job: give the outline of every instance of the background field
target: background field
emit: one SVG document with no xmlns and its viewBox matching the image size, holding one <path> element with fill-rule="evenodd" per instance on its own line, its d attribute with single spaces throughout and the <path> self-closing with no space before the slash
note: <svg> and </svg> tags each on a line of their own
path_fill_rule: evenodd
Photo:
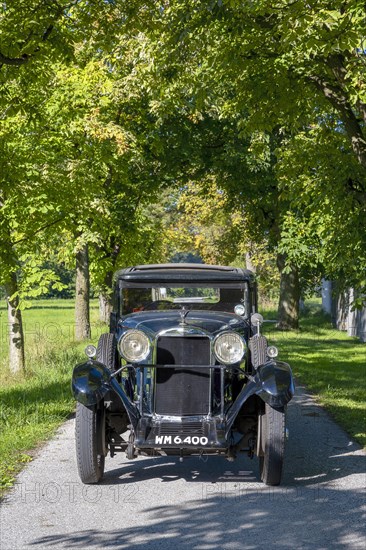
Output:
<svg viewBox="0 0 366 550">
<path fill-rule="evenodd" d="M 40 443 L 51 436 L 59 425 L 73 412 L 75 404 L 71 395 L 70 386 L 71 373 L 75 364 L 83 358 L 84 343 L 76 343 L 73 336 L 74 328 L 74 305 L 72 300 L 46 300 L 35 302 L 32 308 L 24 312 L 27 359 L 27 372 L 15 378 L 8 375 L 6 362 L 7 356 L 6 313 L 4 306 L 0 308 L 1 343 L 0 352 L 0 426 L 1 430 L 0 451 L 0 476 L 2 489 L 10 486 L 16 474 L 25 462 L 31 460 L 33 451 Z M 264 323 L 264 331 L 269 339 L 280 348 L 280 359 L 288 361 L 292 366 L 295 376 L 316 394 L 317 398 L 343 427 L 362 445 L 366 446 L 365 411 L 366 345 L 332 328 L 329 318 L 321 313 L 319 304 L 310 301 L 302 314 L 300 331 L 285 332 L 277 330 L 273 322 Z M 91 306 L 92 342 L 96 343 L 100 334 L 108 329 L 98 321 L 98 301 L 93 301 Z M 266 320 L 275 319 L 276 312 L 268 309 L 264 313 Z"/>
</svg>

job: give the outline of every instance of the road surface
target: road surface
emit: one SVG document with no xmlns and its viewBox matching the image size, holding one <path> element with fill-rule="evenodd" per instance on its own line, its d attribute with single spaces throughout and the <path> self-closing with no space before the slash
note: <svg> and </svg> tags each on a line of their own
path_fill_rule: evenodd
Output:
<svg viewBox="0 0 366 550">
<path fill-rule="evenodd" d="M 54 439 L 45 446 L 21 474 L 15 487 L 8 495 L 0 508 L 0 550 L 46 549 L 88 549 L 171 550 L 175 548 L 253 550 L 266 548 L 326 550 L 337 548 L 366 549 L 365 523 L 366 454 L 330 418 L 303 389 L 298 387 L 296 396 L 289 406 L 288 423 L 290 437 L 287 446 L 283 484 L 279 487 L 268 487 L 259 482 L 257 461 L 244 456 L 231 463 L 221 457 L 186 458 L 182 464 L 176 458 L 139 458 L 130 462 L 121 454 L 107 460 L 104 482 L 98 486 L 84 486 L 79 482 L 74 455 L 74 420 L 66 421 Z"/>
</svg>

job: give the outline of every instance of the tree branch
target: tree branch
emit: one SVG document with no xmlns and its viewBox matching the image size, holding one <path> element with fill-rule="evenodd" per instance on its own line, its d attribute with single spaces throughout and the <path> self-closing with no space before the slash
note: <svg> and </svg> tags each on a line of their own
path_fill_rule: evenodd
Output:
<svg viewBox="0 0 366 550">
<path fill-rule="evenodd" d="M 344 55 L 340 53 L 332 55 L 328 57 L 327 62 L 340 85 L 343 86 L 347 83 L 347 70 L 345 67 L 345 63 L 346 59 Z M 365 123 L 366 123 L 366 104 L 359 99 L 356 102 L 356 106 L 360 113 Z"/>
<path fill-rule="evenodd" d="M 345 126 L 345 129 L 351 142 L 352 148 L 360 164 L 366 169 L 366 141 L 361 126 L 346 97 L 339 88 L 329 83 L 325 78 L 315 75 L 310 75 L 308 78 L 311 83 L 315 85 L 317 89 L 321 91 L 325 97 L 333 106 L 338 112 Z"/>
<path fill-rule="evenodd" d="M 39 228 L 30 235 L 28 235 L 16 241 L 12 242 L 12 246 L 13 246 L 20 243 L 30 239 L 32 238 L 39 233 L 48 228 L 52 226 L 57 224 L 66 218 L 66 215 L 63 216 L 51 222 L 50 222 Z"/>
<path fill-rule="evenodd" d="M 25 53 L 18 57 L 9 57 L 5 55 L 0 52 L 0 69 L 4 65 L 20 66 L 26 64 L 34 55 L 40 51 L 41 47 L 37 46 L 32 53 L 29 54 Z M 49 25 L 43 33 L 41 37 L 41 42 L 46 42 L 53 31 L 55 22 L 68 10 L 72 7 L 77 4 L 79 0 L 74 0 L 66 6 L 61 6 L 57 4 L 58 9 L 54 15 L 53 21 Z M 27 37 L 26 42 L 29 40 L 30 36 Z M 23 47 L 26 45 L 24 43 Z"/>
<path fill-rule="evenodd" d="M 27 54 L 23 54 L 21 57 L 17 58 L 10 58 L 6 56 L 4 56 L 0 51 L 0 61 L 1 65 L 7 65 L 20 66 L 28 62 L 30 56 Z"/>
</svg>

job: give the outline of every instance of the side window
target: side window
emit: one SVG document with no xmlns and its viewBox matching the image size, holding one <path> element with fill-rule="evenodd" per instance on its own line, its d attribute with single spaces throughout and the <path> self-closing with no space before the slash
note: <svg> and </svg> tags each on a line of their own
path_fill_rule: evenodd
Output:
<svg viewBox="0 0 366 550">
<path fill-rule="evenodd" d="M 235 305 L 240 304 L 238 303 L 243 303 L 244 299 L 244 293 L 242 289 L 220 288 L 220 300 L 218 304 L 213 308 L 222 311 L 233 312 Z"/>
<path fill-rule="evenodd" d="M 142 310 L 146 305 L 151 303 L 152 299 L 152 290 L 143 288 L 123 288 L 122 290 L 121 311 L 122 315 L 126 315 L 132 313 Z"/>
</svg>

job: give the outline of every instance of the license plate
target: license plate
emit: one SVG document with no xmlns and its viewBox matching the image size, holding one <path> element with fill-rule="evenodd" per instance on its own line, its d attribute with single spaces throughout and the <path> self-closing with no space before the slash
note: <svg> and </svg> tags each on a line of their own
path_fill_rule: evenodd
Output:
<svg viewBox="0 0 366 550">
<path fill-rule="evenodd" d="M 158 436 L 155 436 L 155 444 L 160 445 L 174 445 L 183 446 L 187 445 L 200 446 L 206 446 L 208 443 L 208 438 L 205 436 L 185 436 L 175 435 L 177 436 L 171 435 L 162 435 Z"/>
</svg>

